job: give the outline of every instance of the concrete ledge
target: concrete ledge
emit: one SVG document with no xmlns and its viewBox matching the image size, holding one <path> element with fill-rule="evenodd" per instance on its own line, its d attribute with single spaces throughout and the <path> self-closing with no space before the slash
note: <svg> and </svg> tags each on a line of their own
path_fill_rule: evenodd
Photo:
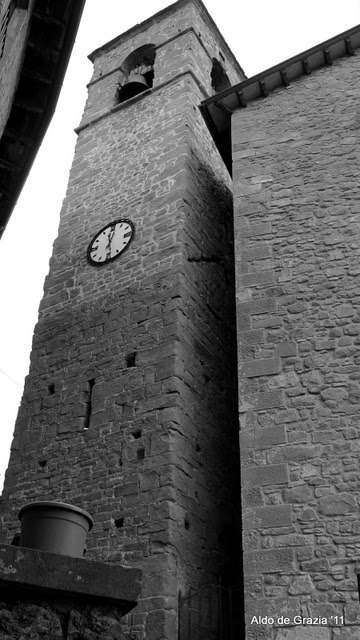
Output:
<svg viewBox="0 0 360 640">
<path fill-rule="evenodd" d="M 7 596 L 14 590 L 19 598 L 19 592 L 33 592 L 51 597 L 62 597 L 76 599 L 84 599 L 88 602 L 106 602 L 120 606 L 123 615 L 135 606 L 140 592 L 142 571 L 138 569 L 128 568 L 119 565 L 82 559 L 25 548 L 6 545 L 0 545 L 0 597 Z"/>
</svg>

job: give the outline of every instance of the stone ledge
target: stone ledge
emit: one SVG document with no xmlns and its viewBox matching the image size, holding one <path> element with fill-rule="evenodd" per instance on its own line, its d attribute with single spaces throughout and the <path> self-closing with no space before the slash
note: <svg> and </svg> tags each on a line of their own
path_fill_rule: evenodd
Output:
<svg viewBox="0 0 360 640">
<path fill-rule="evenodd" d="M 135 605 L 140 593 L 142 572 L 138 569 L 129 568 L 114 564 L 88 560 L 21 547 L 6 545 L 0 545 L 0 597 L 7 596 L 14 590 L 19 598 L 19 591 L 43 594 L 50 596 L 84 599 L 88 602 L 106 602 L 120 606 L 123 614 L 132 609 Z"/>
</svg>

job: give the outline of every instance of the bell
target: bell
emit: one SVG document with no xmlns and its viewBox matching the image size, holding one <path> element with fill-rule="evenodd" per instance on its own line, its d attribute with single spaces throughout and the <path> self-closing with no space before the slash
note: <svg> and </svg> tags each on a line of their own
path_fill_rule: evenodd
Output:
<svg viewBox="0 0 360 640">
<path fill-rule="evenodd" d="M 133 97 L 150 88 L 150 87 L 144 75 L 141 75 L 132 71 L 129 75 L 125 83 L 122 87 L 119 92 L 119 98 L 120 102 L 127 100 Z"/>
</svg>

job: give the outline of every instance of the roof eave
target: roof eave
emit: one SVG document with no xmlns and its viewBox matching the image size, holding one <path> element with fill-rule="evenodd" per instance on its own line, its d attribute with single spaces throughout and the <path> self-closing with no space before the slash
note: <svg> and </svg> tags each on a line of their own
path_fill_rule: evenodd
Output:
<svg viewBox="0 0 360 640">
<path fill-rule="evenodd" d="M 249 102 L 262 97 L 266 97 L 276 89 L 288 87 L 290 83 L 304 75 L 309 75 L 313 71 L 322 67 L 331 65 L 334 60 L 346 56 L 354 55 L 355 50 L 360 47 L 360 24 L 346 31 L 274 66 L 202 102 L 200 109 L 223 159 L 231 174 L 231 137 L 229 133 L 231 129 L 231 116 L 234 110 L 246 107 Z M 223 144 L 226 137 L 227 142 Z"/>
</svg>

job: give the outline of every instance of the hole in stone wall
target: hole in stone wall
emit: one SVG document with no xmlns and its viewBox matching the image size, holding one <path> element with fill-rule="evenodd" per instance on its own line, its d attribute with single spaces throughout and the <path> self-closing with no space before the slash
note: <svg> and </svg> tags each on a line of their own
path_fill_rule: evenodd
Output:
<svg viewBox="0 0 360 640">
<path fill-rule="evenodd" d="M 201 448 L 199 444 L 198 443 L 197 441 L 196 443 L 196 452 L 200 452 L 201 450 Z"/>
<path fill-rule="evenodd" d="M 14 535 L 12 540 L 11 543 L 12 546 L 20 546 L 20 542 L 21 534 L 20 532 L 16 532 Z"/>
<path fill-rule="evenodd" d="M 49 395 L 54 395 L 55 393 L 55 385 L 52 383 L 48 385 L 48 389 Z"/>
<path fill-rule="evenodd" d="M 136 365 L 136 359 L 137 353 L 135 352 L 131 352 L 125 356 L 126 364 L 127 368 L 135 367 Z"/>
<path fill-rule="evenodd" d="M 124 518 L 122 517 L 123 518 L 119 518 L 115 519 L 115 526 L 118 528 L 122 528 L 124 525 Z"/>
<path fill-rule="evenodd" d="M 189 520 L 187 516 L 185 516 L 184 522 L 184 526 L 186 530 L 189 530 L 190 528 L 190 524 Z"/>
<path fill-rule="evenodd" d="M 137 439 L 141 438 L 142 433 L 141 430 L 137 430 L 132 433 L 132 437 L 133 439 Z"/>
<path fill-rule="evenodd" d="M 140 448 L 139 450 L 138 448 L 136 455 L 138 460 L 143 460 L 145 457 L 145 450 L 144 448 Z"/>
<path fill-rule="evenodd" d="M 39 459 L 41 460 L 38 460 L 38 463 L 41 468 L 45 468 L 47 464 L 47 460 L 43 459 Z"/>
</svg>

